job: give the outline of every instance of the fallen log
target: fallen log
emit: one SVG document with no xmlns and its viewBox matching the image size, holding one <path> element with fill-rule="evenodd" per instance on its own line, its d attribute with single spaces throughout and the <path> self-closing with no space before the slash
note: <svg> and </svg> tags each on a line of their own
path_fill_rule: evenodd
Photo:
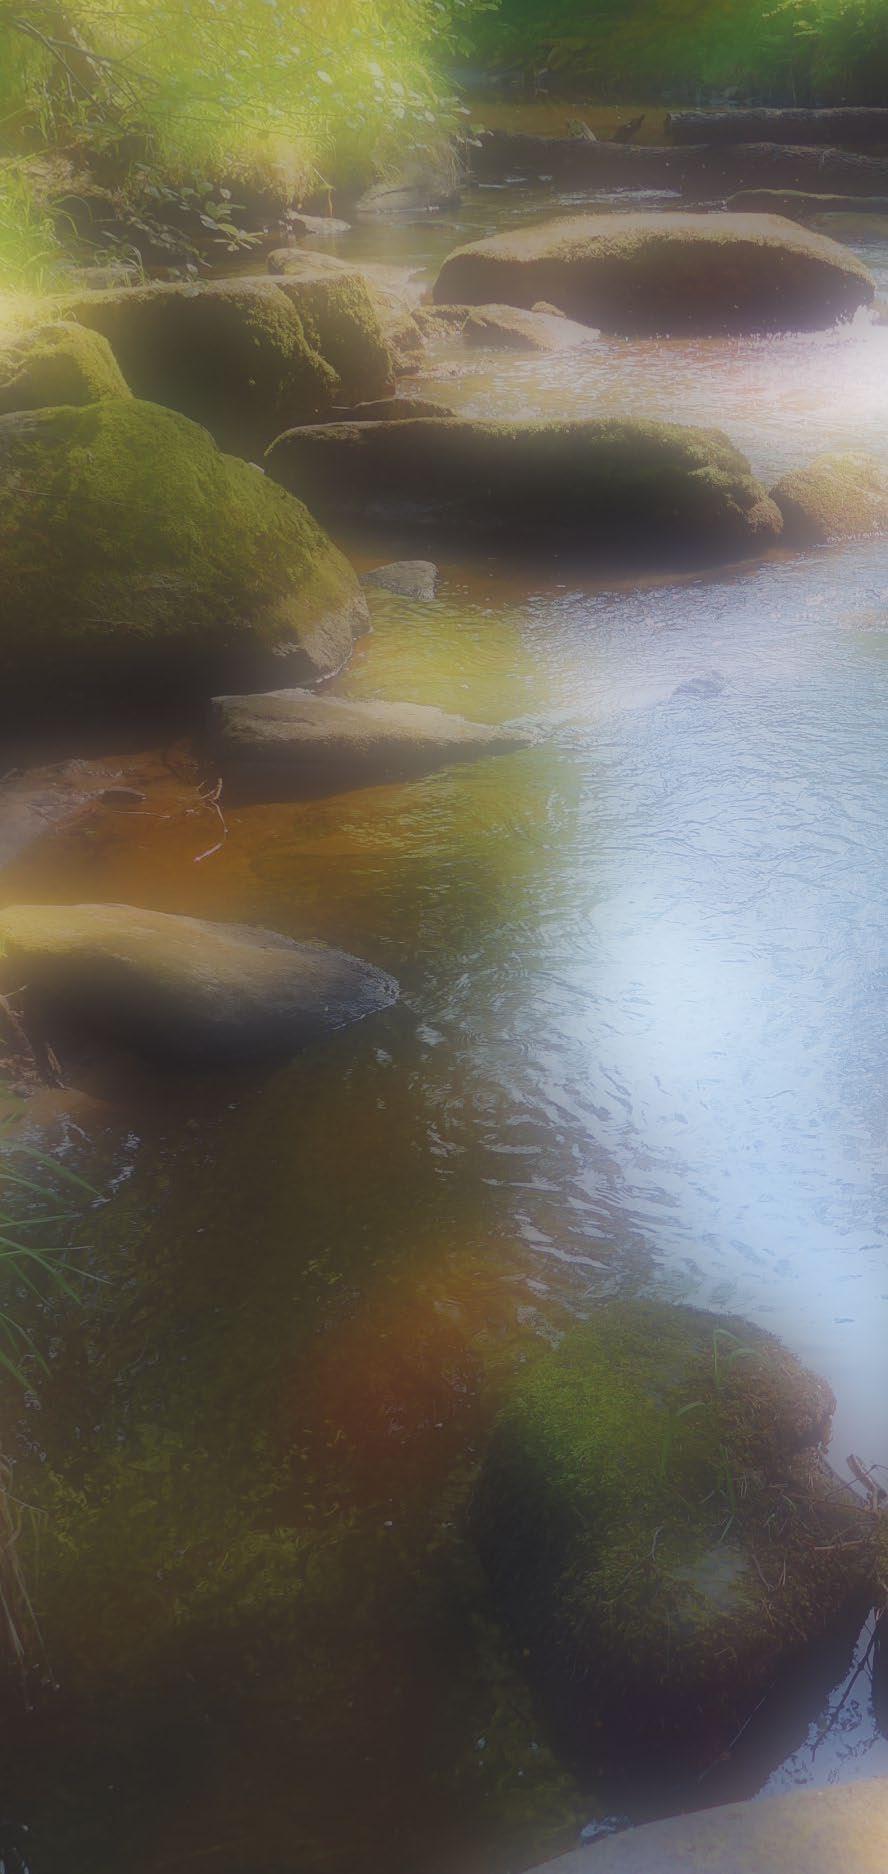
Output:
<svg viewBox="0 0 888 1874">
<path fill-rule="evenodd" d="M 719 202 L 741 190 L 765 188 L 842 193 L 857 196 L 888 194 L 888 158 L 871 157 L 831 148 L 781 146 L 773 142 L 725 147 L 696 147 L 674 152 L 681 160 L 674 172 L 686 199 L 702 203 Z"/>
<path fill-rule="evenodd" d="M 888 107 L 838 107 L 834 108 L 755 108 L 694 109 L 672 113 L 667 119 L 667 128 L 677 145 L 719 144 L 726 145 L 767 142 L 785 145 L 824 145 L 836 148 L 856 149 L 883 146 L 888 150 Z"/>
</svg>

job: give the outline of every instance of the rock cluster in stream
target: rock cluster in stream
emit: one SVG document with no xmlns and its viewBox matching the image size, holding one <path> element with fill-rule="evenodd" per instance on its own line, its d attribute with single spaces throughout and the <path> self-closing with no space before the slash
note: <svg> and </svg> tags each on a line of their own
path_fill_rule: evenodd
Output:
<svg viewBox="0 0 888 1874">
<path fill-rule="evenodd" d="M 0 355 L 0 709 L 5 724 L 143 714 L 194 730 L 202 771 L 236 800 L 276 802 L 408 780 L 482 757 L 525 759 L 541 737 L 524 723 L 483 724 L 414 702 L 354 699 L 312 687 L 337 676 L 370 620 L 366 588 L 432 607 L 439 574 L 433 560 L 389 561 L 359 579 L 338 541 L 406 533 L 423 553 L 453 541 L 503 555 L 555 553 L 601 571 L 693 569 L 754 560 L 771 550 L 888 532 L 888 478 L 862 455 L 820 457 L 766 490 L 721 431 L 609 417 L 553 423 L 473 422 L 395 388 L 430 336 L 527 356 L 595 343 L 595 334 L 767 332 L 828 326 L 872 302 L 874 282 L 854 255 L 784 219 L 723 214 L 580 216 L 471 244 L 444 263 L 431 306 L 417 309 L 385 274 L 289 248 L 272 253 L 267 277 L 212 284 L 122 285 L 65 295 L 52 322 L 16 335 Z M 511 1629 L 549 1722 L 573 1760 L 604 1771 L 646 1753 L 701 1769 L 732 1742 L 779 1673 L 865 1605 L 874 1572 L 869 1528 L 822 1458 L 832 1395 L 771 1338 L 749 1325 L 684 1309 L 612 1303 L 553 1351 L 537 1349 L 504 1384 L 492 1439 L 480 1462 L 470 1521 L 497 1608 Z M 118 905 L 17 905 L 0 912 L 1 987 L 24 984 L 28 1032 L 75 1050 L 85 1034 L 173 1065 L 213 1071 L 275 1060 L 394 1007 L 399 986 L 386 971 L 339 949 L 265 930 Z M 75 767 L 0 786 L 0 862 L 38 830 L 101 798 L 109 811 L 138 812 L 143 796 L 126 778 Z M 664 168 L 690 193 L 732 174 L 810 178 L 821 155 L 824 179 L 888 183 L 888 163 L 814 150 L 765 158 L 755 143 L 744 151 L 673 149 Z M 481 140 L 477 163 L 547 161 L 546 174 L 663 176 L 663 153 L 567 140 L 547 156 L 533 140 Z M 677 686 L 676 699 L 716 700 L 725 684 L 717 671 Z"/>
</svg>

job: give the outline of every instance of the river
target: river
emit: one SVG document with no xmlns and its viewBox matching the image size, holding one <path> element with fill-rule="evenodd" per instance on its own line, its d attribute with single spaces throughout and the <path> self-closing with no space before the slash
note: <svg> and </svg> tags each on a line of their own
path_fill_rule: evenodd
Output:
<svg viewBox="0 0 888 1874">
<path fill-rule="evenodd" d="M 231 809 L 223 845 L 179 797 L 175 750 L 147 809 L 49 835 L 3 875 L 4 899 L 114 899 L 249 922 L 341 943 L 397 975 L 401 1008 L 268 1076 L 180 1083 L 95 1058 L 73 1092 L 38 1096 L 30 1127 L 102 1188 L 80 1230 L 88 1288 L 39 1305 L 52 1350 L 20 1436 L 25 1480 L 53 1475 L 50 1513 L 71 1530 L 70 1617 L 45 1636 L 59 1700 L 5 1735 L 4 1867 L 38 1874 L 214 1868 L 233 1874 L 505 1874 L 647 1806 L 645 1793 L 586 1789 L 553 1761 L 462 1529 L 459 1493 L 478 1447 L 499 1362 L 617 1293 L 652 1293 L 746 1316 L 777 1333 L 836 1390 L 833 1462 L 888 1463 L 887 1123 L 888 543 L 771 557 L 741 572 L 603 588 L 558 568 L 447 561 L 433 605 L 373 595 L 373 630 L 337 684 L 344 694 L 428 701 L 478 718 L 531 720 L 545 731 L 541 748 L 414 782 L 295 805 Z M 436 340 L 413 387 L 467 414 L 570 417 L 615 412 L 723 426 L 766 484 L 826 447 L 888 452 L 888 330 L 863 318 L 838 333 L 757 341 L 617 342 L 524 361 Z M 864 1672 L 851 1683 L 846 1652 L 826 1682 L 789 1689 L 755 1761 L 720 1774 L 719 1796 L 888 1770 Z M 517 187 L 470 190 L 461 209 L 397 226 L 364 225 L 334 251 L 429 273 L 463 239 L 590 198 Z M 853 239 L 888 290 L 888 238 Z"/>
</svg>

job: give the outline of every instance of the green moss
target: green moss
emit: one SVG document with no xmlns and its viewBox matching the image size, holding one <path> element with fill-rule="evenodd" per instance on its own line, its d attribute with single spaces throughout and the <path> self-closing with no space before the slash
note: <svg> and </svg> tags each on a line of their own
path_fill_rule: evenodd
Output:
<svg viewBox="0 0 888 1874">
<path fill-rule="evenodd" d="M 747 1324 L 653 1304 L 608 1307 L 514 1384 L 496 1427 L 474 1511 L 479 1545 L 499 1597 L 575 1745 L 597 1762 L 656 1738 L 658 1749 L 711 1758 L 745 1720 L 777 1673 L 864 1595 L 871 1557 L 865 1547 L 830 1548 L 862 1532 L 855 1503 L 822 1466 L 818 1448 L 834 1403 L 827 1387 L 802 1370 L 778 1343 Z"/>
<path fill-rule="evenodd" d="M 368 285 L 360 274 L 323 271 L 280 280 L 278 287 L 300 316 L 309 344 L 333 366 L 340 380 L 340 400 L 360 400 L 382 396 L 391 389 L 394 377 L 394 365 Z"/>
<path fill-rule="evenodd" d="M 29 694 L 69 711 L 95 691 L 143 699 L 133 682 L 167 696 L 223 679 L 259 674 L 310 678 L 339 667 L 350 649 L 353 623 L 366 615 L 354 574 L 305 509 L 268 483 L 258 471 L 221 453 L 206 432 L 176 414 L 135 400 L 111 399 L 102 404 L 7 417 L 0 422 L 0 583 L 7 595 L 0 640 L 4 703 L 17 707 Z"/>
<path fill-rule="evenodd" d="M 480 534 L 498 536 L 513 553 L 552 543 L 587 558 L 620 564 L 709 563 L 762 551 L 781 533 L 780 514 L 750 475 L 748 461 L 720 431 L 608 418 L 558 423 L 489 423 L 460 419 L 424 419 L 356 425 L 309 426 L 279 437 L 266 456 L 270 475 L 309 501 L 321 518 L 353 518 L 361 525 L 408 526 L 431 548 L 442 534 L 463 540 Z"/>
<path fill-rule="evenodd" d="M 802 468 L 787 474 L 775 487 L 771 496 L 782 513 L 787 540 L 797 545 L 812 545 L 888 534 L 888 473 L 881 462 L 860 452 L 822 454 Z"/>
<path fill-rule="evenodd" d="M 232 282 L 191 285 L 156 285 L 93 293 L 65 303 L 64 315 L 106 337 L 135 396 L 177 410 L 208 427 L 222 444 L 237 453 L 251 454 L 290 423 L 311 420 L 329 408 L 338 390 L 338 374 L 310 343 L 296 309 L 273 282 Z"/>
<path fill-rule="evenodd" d="M 88 405 L 110 398 L 128 398 L 131 393 L 108 342 L 99 334 L 87 330 L 73 322 L 61 322 L 40 327 L 17 337 L 0 355 L 0 416 L 10 412 L 64 405 Z"/>
</svg>

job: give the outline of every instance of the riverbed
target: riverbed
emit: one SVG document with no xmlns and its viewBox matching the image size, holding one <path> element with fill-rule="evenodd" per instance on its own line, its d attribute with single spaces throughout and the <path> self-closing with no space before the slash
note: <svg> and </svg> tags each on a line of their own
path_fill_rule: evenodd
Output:
<svg viewBox="0 0 888 1874">
<path fill-rule="evenodd" d="M 225 808 L 224 836 L 182 793 L 183 751 L 143 751 L 153 779 L 143 809 L 104 812 L 44 838 L 3 874 L 4 901 L 105 899 L 248 922 L 341 944 L 396 975 L 400 1008 L 269 1075 L 179 1082 L 96 1054 L 71 1090 L 37 1095 L 25 1123 L 97 1186 L 76 1233 L 84 1283 L 34 1304 L 34 1327 L 50 1344 L 20 1435 L 21 1477 L 69 1542 L 70 1616 L 44 1637 L 58 1702 L 6 1731 L 5 1866 L 38 1874 L 214 1868 L 229 1874 L 503 1874 L 652 1809 L 648 1790 L 589 1788 L 552 1754 L 464 1533 L 465 1491 L 504 1366 L 617 1293 L 650 1293 L 745 1316 L 778 1334 L 836 1390 L 833 1463 L 888 1464 L 887 1085 L 888 543 L 774 556 L 745 570 L 640 585 L 579 583 L 575 570 L 447 559 L 433 604 L 373 594 L 373 630 L 336 684 L 342 694 L 430 702 L 475 718 L 534 723 L 541 746 L 486 764 L 297 805 Z M 888 452 L 888 329 L 862 317 L 839 332 L 759 341 L 613 341 L 527 361 L 436 339 L 412 388 L 473 416 L 572 417 L 612 412 L 723 426 L 767 484 L 826 447 Z M 763 1743 L 714 1774 L 697 1801 L 888 1769 L 867 1686 L 847 1647 L 822 1673 L 778 1698 Z M 401 224 L 359 226 L 334 251 L 409 268 L 418 287 L 461 240 L 591 199 L 518 186 L 470 190 L 462 207 Z M 888 239 L 853 243 L 888 289 Z"/>
</svg>

